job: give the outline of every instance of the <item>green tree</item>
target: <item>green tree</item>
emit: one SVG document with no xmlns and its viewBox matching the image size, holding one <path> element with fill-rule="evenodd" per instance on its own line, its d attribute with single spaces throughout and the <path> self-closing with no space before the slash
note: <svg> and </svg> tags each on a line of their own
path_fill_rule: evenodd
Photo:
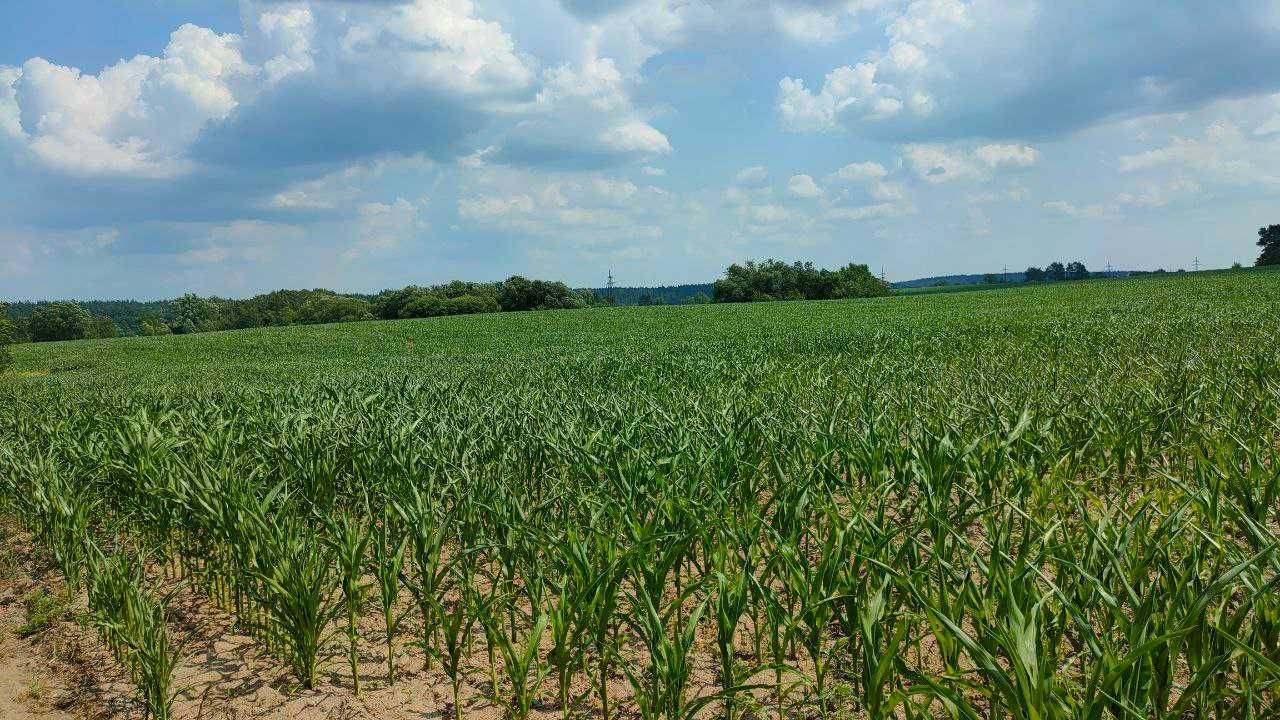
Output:
<svg viewBox="0 0 1280 720">
<path fill-rule="evenodd" d="M 16 333 L 15 324 L 6 316 L 7 305 L 4 303 L 0 303 L 0 372 L 2 372 L 12 363 L 12 355 L 8 347 L 14 340 Z"/>
<path fill-rule="evenodd" d="M 1065 271 L 1066 276 L 1073 280 L 1081 280 L 1088 279 L 1090 274 L 1087 268 L 1083 263 L 1077 261 L 1071 263 L 1066 266 Z"/>
<path fill-rule="evenodd" d="M 1257 244 L 1262 250 L 1256 262 L 1256 266 L 1280 265 L 1280 223 L 1257 230 L 1259 238 Z"/>
<path fill-rule="evenodd" d="M 373 319 L 372 306 L 368 301 L 358 298 L 348 297 L 326 292 L 317 292 L 296 310 L 296 320 L 302 324 L 338 323 L 368 320 Z"/>
<path fill-rule="evenodd" d="M 172 312 L 173 318 L 171 325 L 173 333 L 182 334 L 209 331 L 219 329 L 217 323 L 220 313 L 220 304 L 214 299 L 205 299 L 193 294 L 186 294 L 172 302 Z"/>
<path fill-rule="evenodd" d="M 711 303 L 711 298 L 702 292 L 698 292 L 691 296 L 690 296 L 684 300 L 684 304 L 697 305 L 707 304 Z"/>
<path fill-rule="evenodd" d="M 139 328 L 141 335 L 148 336 L 166 335 L 171 333 L 170 326 L 158 312 L 152 311 L 145 311 L 139 317 Z"/>
<path fill-rule="evenodd" d="M 37 307 L 31 314 L 29 330 L 31 341 L 36 342 L 57 341 L 82 339 L 88 337 L 92 318 L 83 307 L 71 302 L 55 302 Z"/>
<path fill-rule="evenodd" d="M 713 285 L 716 302 L 751 302 L 781 299 L 828 299 L 869 297 L 889 295 L 889 285 L 873 275 L 866 264 L 851 264 L 834 271 L 815 268 L 812 263 L 802 262 L 787 263 L 772 259 L 760 263 L 749 261 L 743 264 L 733 264 L 725 272 L 724 276 Z"/>
<path fill-rule="evenodd" d="M 91 316 L 86 337 L 94 339 L 104 339 L 117 337 L 119 333 L 118 329 L 114 321 L 110 317 L 104 316 Z"/>
<path fill-rule="evenodd" d="M 1026 269 L 1025 274 L 1025 282 L 1043 282 L 1046 278 L 1045 271 L 1038 267 L 1033 266 Z"/>
<path fill-rule="evenodd" d="M 996 275 L 992 273 L 986 273 L 983 278 L 983 284 L 998 284 L 1000 281 Z"/>
<path fill-rule="evenodd" d="M 1066 267 L 1060 262 L 1056 261 L 1049 264 L 1045 269 L 1045 274 L 1047 280 L 1054 281 L 1061 281 L 1066 279 Z"/>
<path fill-rule="evenodd" d="M 535 280 L 530 280 L 521 276 L 512 276 L 501 284 L 499 297 L 501 309 L 505 311 L 559 309 L 570 309 L 584 307 L 584 301 L 562 282 Z"/>
</svg>

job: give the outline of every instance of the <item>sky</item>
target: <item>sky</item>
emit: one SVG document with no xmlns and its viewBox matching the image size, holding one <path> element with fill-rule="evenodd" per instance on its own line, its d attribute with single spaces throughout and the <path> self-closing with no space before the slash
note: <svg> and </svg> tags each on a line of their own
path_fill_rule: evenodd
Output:
<svg viewBox="0 0 1280 720">
<path fill-rule="evenodd" d="M 858 261 L 895 280 L 1081 260 L 1092 269 L 1221 267 L 1253 261 L 1258 226 L 1280 222 L 1280 0 L 1075 0 L 37 0 L 0 3 L 0 299 L 163 298 L 190 292 L 240 297 L 279 288 L 325 287 L 354 293 L 458 279 L 490 281 L 516 274 L 600 287 L 610 269 L 621 286 L 710 282 L 731 262 L 772 257 L 834 267 Z"/>
</svg>

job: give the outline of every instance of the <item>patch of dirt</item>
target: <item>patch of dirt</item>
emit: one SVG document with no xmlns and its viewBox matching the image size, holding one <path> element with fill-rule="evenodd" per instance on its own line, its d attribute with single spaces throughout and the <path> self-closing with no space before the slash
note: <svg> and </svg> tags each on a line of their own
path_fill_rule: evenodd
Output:
<svg viewBox="0 0 1280 720">
<path fill-rule="evenodd" d="M 18 634 L 25 621 L 25 612 L 19 587 L 7 577 L 0 580 L 0 717 L 4 720 L 61 720 L 84 716 L 71 713 L 65 706 L 67 698 L 73 695 L 59 676 L 51 672 L 47 652 L 40 637 L 22 638 Z"/>
</svg>

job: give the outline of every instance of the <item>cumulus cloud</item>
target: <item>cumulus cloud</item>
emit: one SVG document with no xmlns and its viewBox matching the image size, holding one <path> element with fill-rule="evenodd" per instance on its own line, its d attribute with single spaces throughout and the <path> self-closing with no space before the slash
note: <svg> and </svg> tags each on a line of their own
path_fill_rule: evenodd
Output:
<svg viewBox="0 0 1280 720">
<path fill-rule="evenodd" d="M 960 180 L 982 181 L 990 179 L 996 170 L 1007 167 L 1024 168 L 1035 164 L 1039 158 L 1039 152 L 1031 146 L 1008 144 L 988 144 L 969 149 L 959 146 L 936 144 L 911 144 L 901 148 L 903 160 L 921 179 L 934 184 Z"/>
<path fill-rule="evenodd" d="M 895 116 L 902 110 L 903 102 L 897 96 L 899 91 L 895 87 L 876 82 L 877 66 L 872 63 L 860 63 L 855 66 L 843 66 L 828 73 L 818 91 L 810 91 L 801 79 L 786 77 L 779 82 L 778 108 L 784 128 L 795 131 L 821 131 L 834 129 L 847 118 L 854 118 L 857 122 L 886 120 Z"/>
<path fill-rule="evenodd" d="M 884 166 L 875 162 L 860 162 L 846 165 L 828 177 L 829 182 L 865 187 L 874 199 L 882 201 L 889 201 L 901 199 L 904 193 L 904 189 L 900 184 L 886 180 L 888 172 Z"/>
<path fill-rule="evenodd" d="M 788 193 L 793 197 L 805 199 L 817 198 L 822 196 L 823 192 L 816 184 L 811 176 L 803 174 L 798 174 L 791 177 L 788 182 Z"/>
<path fill-rule="evenodd" d="M 546 172 L 516 167 L 492 167 L 478 174 L 469 181 L 457 203 L 458 217 L 468 225 L 523 233 L 578 247 L 614 247 L 630 239 L 659 237 L 663 235 L 663 225 L 670 220 L 673 198 L 658 188 L 640 186 L 630 181 L 595 172 Z"/>
<path fill-rule="evenodd" d="M 635 80 L 623 76 L 612 58 L 593 55 L 577 64 L 565 63 L 543 71 L 542 86 L 533 105 L 523 108 L 530 116 L 516 125 L 501 141 L 496 156 L 499 161 L 534 166 L 597 168 L 669 153 L 672 148 L 667 136 L 651 124 L 634 106 L 630 98 L 629 85 Z"/>
<path fill-rule="evenodd" d="M 1280 147 L 1267 145 L 1257 146 L 1238 124 L 1229 119 L 1219 119 L 1209 123 L 1199 136 L 1174 136 L 1164 146 L 1120 157 L 1118 164 L 1121 173 L 1132 174 L 1147 172 L 1172 172 L 1229 185 L 1244 186 L 1251 185 L 1280 186 L 1280 176 L 1273 172 L 1270 164 L 1258 164 L 1265 149 L 1275 153 Z"/>
<path fill-rule="evenodd" d="M 23 139 L 32 156 L 49 167 L 77 175 L 129 175 L 164 178 L 187 170 L 185 151 L 206 123 L 226 118 L 248 92 L 258 69 L 246 62 L 241 53 L 239 37 L 185 24 L 173 33 L 162 57 L 139 56 L 110 66 L 97 75 L 84 75 L 77 69 L 34 58 L 5 73 L 9 87 L 6 104 L 17 110 L 17 126 L 8 117 L 9 132 Z"/>
<path fill-rule="evenodd" d="M 859 127 L 889 138 L 964 137 L 1012 137 L 1067 132 L 1111 118 L 1198 107 L 1217 99 L 1280 88 L 1280 78 L 1266 70 L 1280 61 L 1280 29 L 1269 18 L 1265 3 L 1237 0 L 1214 3 L 1174 2 L 1152 5 L 1091 0 L 1083 3 L 1021 3 L 1002 0 L 915 0 L 902 6 L 885 25 L 883 45 L 831 71 L 820 87 L 809 91 L 802 79 L 783 77 L 776 102 L 785 125 L 794 130 L 822 131 L 840 127 Z"/>
<path fill-rule="evenodd" d="M 176 29 L 160 57 L 141 55 L 116 63 L 93 75 L 40 58 L 0 71 L 0 122 L 34 159 L 50 169 L 81 176 L 172 177 L 211 163 L 282 165 L 320 162 L 383 152 L 402 152 L 447 147 L 465 135 L 498 99 L 528 91 L 534 75 L 500 24 L 477 17 L 470 0 L 418 0 L 401 4 L 328 5 L 244 3 L 245 35 L 223 34 L 189 24 Z"/>
</svg>

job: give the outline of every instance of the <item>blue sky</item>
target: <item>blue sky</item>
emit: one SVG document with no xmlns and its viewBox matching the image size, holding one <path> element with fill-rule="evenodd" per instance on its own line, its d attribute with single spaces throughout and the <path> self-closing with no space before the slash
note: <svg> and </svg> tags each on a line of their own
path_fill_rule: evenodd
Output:
<svg viewBox="0 0 1280 720">
<path fill-rule="evenodd" d="M 516 273 L 599 286 L 610 267 L 622 284 L 667 284 L 713 280 L 729 262 L 752 258 L 808 259 L 827 266 L 863 261 L 897 279 L 1079 260 L 1094 268 L 1222 266 L 1253 260 L 1256 228 L 1280 220 L 1280 0 L 1128 2 L 1021 0 L 52 0 L 9 0 L 0 7 L 0 298 L 167 297 L 187 291 L 240 297 L 280 287 L 326 287 L 353 292 L 452 279 L 495 280 Z"/>
</svg>

